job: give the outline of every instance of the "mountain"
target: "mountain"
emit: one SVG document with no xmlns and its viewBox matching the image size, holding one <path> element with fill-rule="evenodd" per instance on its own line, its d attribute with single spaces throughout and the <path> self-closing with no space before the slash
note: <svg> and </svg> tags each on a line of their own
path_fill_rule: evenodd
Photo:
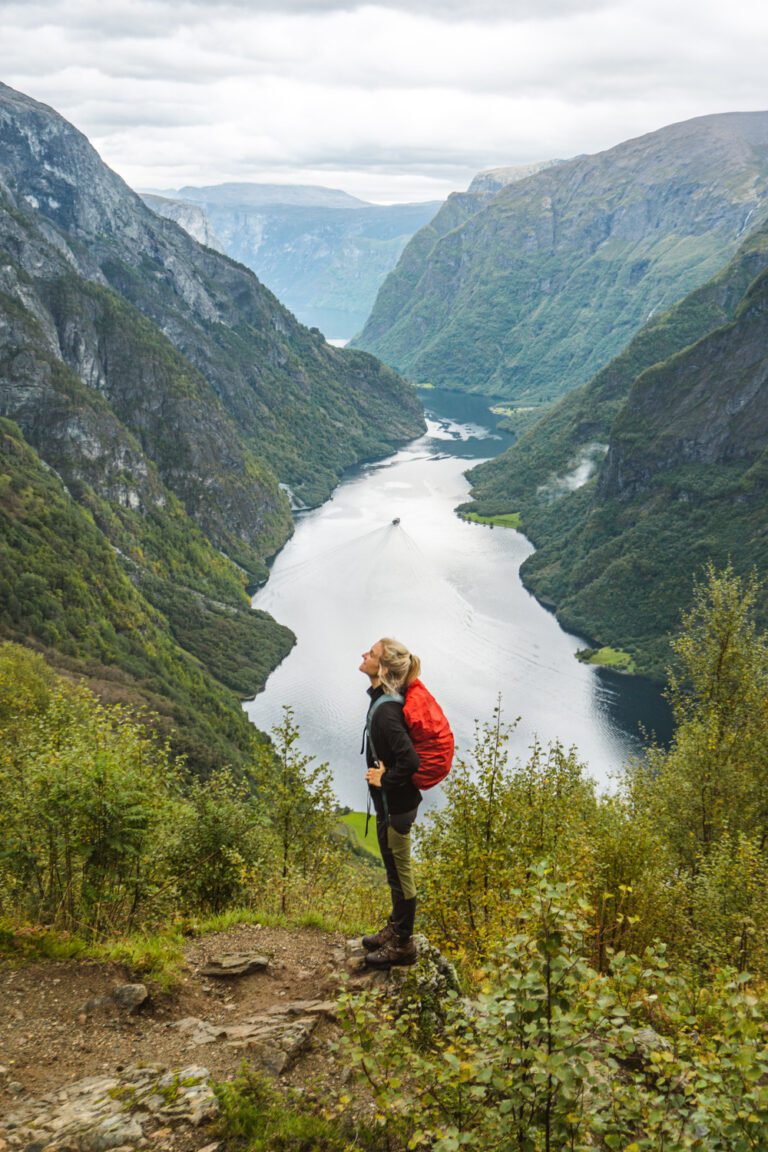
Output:
<svg viewBox="0 0 768 1152">
<path fill-rule="evenodd" d="M 122 519 L 90 491 L 79 504 L 54 470 L 26 443 L 18 426 L 0 417 L 0 639 L 25 643 L 43 653 L 51 664 L 70 675 L 84 676 L 103 701 L 151 709 L 155 723 L 196 771 L 206 772 L 225 763 L 238 765 L 244 761 L 256 733 L 238 705 L 237 698 L 254 693 L 294 643 L 292 633 L 264 614 L 250 611 L 237 571 L 220 556 L 176 507 L 164 516 L 153 516 L 147 532 L 133 532 L 130 519 Z M 144 547 L 153 534 L 174 533 L 162 546 Z M 174 585 L 162 560 L 173 566 Z"/>
<path fill-rule="evenodd" d="M 247 208 L 273 206 L 315 207 L 337 209 L 359 209 L 369 206 L 366 202 L 341 190 L 312 185 L 298 185 L 244 182 L 233 182 L 206 186 L 183 186 L 176 194 L 180 199 L 223 207 Z"/>
<path fill-rule="evenodd" d="M 175 220 L 197 238 L 251 268 L 303 324 L 318 327 L 332 339 L 348 339 L 363 327 L 382 282 L 394 266 L 411 235 L 435 215 L 440 202 L 376 206 L 331 189 L 288 185 L 226 184 L 202 188 L 184 187 L 173 194 L 173 200 L 147 195 L 145 200 L 154 211 Z"/>
<path fill-rule="evenodd" d="M 415 236 L 383 287 L 356 346 L 372 351 L 415 381 L 511 398 L 519 405 L 548 403 L 589 380 L 616 356 L 648 319 L 708 280 L 732 256 L 745 232 L 768 214 L 768 112 L 713 115 L 673 125 L 592 156 L 579 156 L 507 185 L 485 202 L 456 201 L 439 226 Z"/>
<path fill-rule="evenodd" d="M 551 160 L 523 165 L 500 167 L 484 170 L 477 174 L 473 179 L 465 195 L 471 197 L 477 197 L 478 201 L 492 198 L 509 185 L 563 162 L 559 160 Z"/>
<path fill-rule="evenodd" d="M 225 252 L 222 242 L 215 233 L 203 208 L 196 204 L 180 199 L 170 199 L 156 194 L 143 194 L 142 198 L 147 205 L 158 214 L 174 221 L 199 243 L 220 252 Z"/>
<path fill-rule="evenodd" d="M 661 678 L 667 656 L 666 636 L 690 598 L 692 580 L 710 560 L 720 567 L 731 561 L 739 572 L 767 569 L 768 551 L 765 515 L 768 489 L 768 222 L 754 229 L 728 264 L 716 277 L 646 325 L 618 357 L 585 386 L 566 396 L 502 456 L 472 471 L 474 510 L 486 513 L 519 511 L 524 529 L 538 547 L 521 569 L 526 585 L 555 608 L 563 623 L 608 645 L 628 650 L 641 670 Z M 761 613 L 768 620 L 768 598 L 764 594 Z"/>
<path fill-rule="evenodd" d="M 52 110 L 0 84 L 0 408 L 6 447 L 0 461 L 5 516 L 0 558 L 7 588 L 16 589 L 14 611 L 0 603 L 0 633 L 45 648 L 49 656 L 101 683 L 111 679 L 122 699 L 147 703 L 161 712 L 198 765 L 205 765 L 211 716 L 226 715 L 228 757 L 236 761 L 252 736 L 237 699 L 255 692 L 292 643 L 290 632 L 248 607 L 246 584 L 267 574 L 266 561 L 290 535 L 292 522 L 285 485 L 305 504 L 324 499 L 347 466 L 383 454 L 423 429 L 421 406 L 409 386 L 368 355 L 332 349 L 296 321 L 246 268 L 196 243 L 174 223 L 159 218 L 101 161 L 84 136 Z M 93 586 L 75 614 L 67 591 L 69 577 Z M 43 514 L 53 499 L 51 482 L 63 512 L 53 520 Z M 139 599 L 123 612 L 129 583 Z"/>
</svg>

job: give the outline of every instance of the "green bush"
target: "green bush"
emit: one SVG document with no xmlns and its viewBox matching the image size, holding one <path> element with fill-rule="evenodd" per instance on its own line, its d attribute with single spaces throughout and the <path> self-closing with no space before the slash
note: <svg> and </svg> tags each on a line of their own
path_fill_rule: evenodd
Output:
<svg viewBox="0 0 768 1152">
<path fill-rule="evenodd" d="M 765 1147 L 768 1137 L 768 1019 L 745 979 L 723 971 L 704 992 L 696 982 L 671 972 L 662 947 L 647 950 L 642 957 L 616 953 L 606 974 L 597 973 L 587 961 L 590 909 L 574 883 L 554 882 L 546 862 L 532 868 L 503 947 L 495 954 L 476 1002 L 448 993 L 443 1027 L 425 1048 L 414 1011 L 394 1011 L 386 990 L 346 996 L 341 1000 L 345 1033 L 341 1051 L 371 1090 L 391 1147 L 457 1152 L 459 1148 L 527 1152 L 614 1150 L 625 1152 L 700 1149 L 709 1152 L 744 1152 Z"/>
<path fill-rule="evenodd" d="M 598 811 L 594 786 L 573 752 L 555 744 L 546 749 L 535 743 L 525 764 L 508 764 L 509 725 L 503 724 L 499 705 L 490 723 L 477 726 L 474 746 L 469 757 L 459 757 L 444 786 L 446 806 L 427 815 L 416 836 L 419 861 L 419 886 L 422 914 L 430 939 L 470 966 L 483 960 L 502 938 L 515 906 L 514 893 L 524 878 L 531 861 L 547 853 L 565 870 L 583 871 L 589 865 L 591 831 Z"/>
<path fill-rule="evenodd" d="M 0 645 L 0 915 L 11 925 L 46 926 L 88 939 L 150 928 L 159 921 L 242 908 L 361 928 L 381 912 L 386 889 L 380 867 L 357 859 L 336 829 L 335 801 L 326 764 L 316 765 L 296 748 L 298 734 L 290 709 L 274 732 L 274 743 L 255 745 L 251 772 L 243 775 L 219 766 L 204 781 L 192 774 L 151 729 L 152 716 L 100 703 L 90 690 L 56 675 L 40 656 L 13 644 Z"/>
</svg>

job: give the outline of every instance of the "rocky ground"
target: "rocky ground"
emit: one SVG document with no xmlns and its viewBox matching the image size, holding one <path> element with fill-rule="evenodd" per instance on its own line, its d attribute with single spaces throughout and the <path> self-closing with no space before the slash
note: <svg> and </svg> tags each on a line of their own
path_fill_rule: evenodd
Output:
<svg viewBox="0 0 768 1152">
<path fill-rule="evenodd" d="M 66 1149 L 89 1152 L 146 1147 L 212 1151 L 216 1144 L 210 1124 L 218 1107 L 209 1082 L 235 1076 L 244 1058 L 284 1083 L 304 1087 L 341 1077 L 328 1046 L 339 1032 L 334 1020 L 334 999 L 342 976 L 356 967 L 343 938 L 315 931 L 274 929 L 250 925 L 189 942 L 184 980 L 172 994 L 161 994 L 136 983 L 120 967 L 79 961 L 29 963 L 0 969 L 0 1152 L 54 1152 Z"/>
</svg>

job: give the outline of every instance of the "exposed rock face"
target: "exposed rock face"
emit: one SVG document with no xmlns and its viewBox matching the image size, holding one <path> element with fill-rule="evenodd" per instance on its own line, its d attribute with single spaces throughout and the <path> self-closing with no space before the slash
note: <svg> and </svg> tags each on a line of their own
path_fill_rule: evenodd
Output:
<svg viewBox="0 0 768 1152">
<path fill-rule="evenodd" d="M 0 240 L 6 255 L 0 275 L 10 304 L 3 312 L 0 354 L 6 363 L 0 412 L 17 420 L 36 448 L 69 476 L 94 483 L 107 473 L 105 494 L 139 505 L 164 498 L 150 483 L 148 458 L 217 545 L 242 562 L 255 550 L 273 551 L 290 529 L 289 510 L 278 477 L 305 499 L 324 497 L 344 467 L 420 431 L 419 403 L 395 377 L 370 359 L 329 349 L 299 325 L 246 270 L 194 242 L 175 224 L 157 217 L 99 158 L 86 139 L 54 112 L 4 86 L 0 88 L 0 187 L 3 193 Z M 109 473 L 122 476 L 120 493 L 110 488 Z"/>
<path fill-rule="evenodd" d="M 562 162 L 557 159 L 524 165 L 501 167 L 482 171 L 473 179 L 466 194 L 491 199 L 507 186 Z"/>
<path fill-rule="evenodd" d="M 199 243 L 223 253 L 227 252 L 224 245 L 213 229 L 204 210 L 201 206 L 186 201 L 163 197 L 159 195 L 144 194 L 143 198 L 150 208 L 158 214 L 174 221 Z"/>
<path fill-rule="evenodd" d="M 374 311 L 356 344 L 378 354 L 416 381 L 534 401 L 551 400 L 585 382 L 610 361 L 649 318 L 709 279 L 734 252 L 742 235 L 768 214 L 768 112 L 703 117 L 663 129 L 601 153 L 561 163 L 504 187 L 484 205 L 454 200 L 446 226 L 416 236 L 380 291 Z"/>
<path fill-rule="evenodd" d="M 734 466 L 743 469 L 757 462 L 768 447 L 768 272 L 764 272 L 752 287 L 736 319 L 729 325 L 717 330 L 676 359 L 645 373 L 637 379 L 613 428 L 608 454 L 598 487 L 597 500 L 629 500 L 647 493 L 663 473 L 692 465 L 713 470 Z"/>
<path fill-rule="evenodd" d="M 218 1115 L 218 1103 L 210 1084 L 210 1075 L 206 1068 L 194 1065 L 170 1072 L 158 1066 L 129 1068 L 117 1076 L 87 1077 L 46 1096 L 21 1104 L 15 1112 L 0 1121 L 0 1133 L 4 1133 L 10 1148 L 60 1148 L 75 1149 L 79 1152 L 105 1152 L 113 1148 L 146 1147 L 148 1135 L 168 1123 L 173 1127 L 196 1126 Z"/>
<path fill-rule="evenodd" d="M 303 323 L 320 328 L 329 338 L 348 339 L 362 329 L 383 280 L 395 265 L 409 238 L 435 214 L 440 202 L 377 206 L 331 190 L 286 186 L 244 184 L 182 189 L 179 193 L 187 202 L 144 196 L 152 210 L 173 219 L 199 239 L 224 252 L 249 267 Z"/>
<path fill-rule="evenodd" d="M 336 1010 L 334 1001 L 302 1001 L 272 1007 L 267 1011 L 232 1024 L 216 1024 L 206 1020 L 193 1017 L 184 1018 L 173 1026 L 185 1037 L 189 1048 L 219 1043 L 247 1053 L 252 1061 L 256 1061 L 266 1070 L 274 1074 L 283 1074 L 306 1049 L 321 1018 L 334 1016 Z"/>
</svg>

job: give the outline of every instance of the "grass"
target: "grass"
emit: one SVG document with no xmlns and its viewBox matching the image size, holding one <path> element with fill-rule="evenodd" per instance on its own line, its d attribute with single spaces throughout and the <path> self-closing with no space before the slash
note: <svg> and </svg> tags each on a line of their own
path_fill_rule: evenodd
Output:
<svg viewBox="0 0 768 1152">
<path fill-rule="evenodd" d="M 14 925 L 7 921 L 0 922 L 0 956 L 13 961 L 88 959 L 125 966 L 134 976 L 149 980 L 162 991 L 169 991 L 181 981 L 184 964 L 184 937 L 212 934 L 247 924 L 259 924 L 266 927 L 309 927 L 329 931 L 338 930 L 338 925 L 329 926 L 324 919 L 316 914 L 306 914 L 289 921 L 285 916 L 242 908 L 235 908 L 201 919 L 189 918 L 177 925 L 155 932 L 139 932 L 102 941 L 90 941 L 64 931 L 38 926 Z"/>
<path fill-rule="evenodd" d="M 355 845 L 374 856 L 380 860 L 381 856 L 376 831 L 375 819 L 372 815 L 367 838 L 365 835 L 366 813 L 362 812 L 350 812 L 340 817 L 341 821 L 349 831 L 350 837 Z"/>
<path fill-rule="evenodd" d="M 494 414 L 502 416 L 511 417 L 521 414 L 528 414 L 542 411 L 542 406 L 538 405 L 524 406 L 520 407 L 502 404 L 491 406 L 489 410 Z"/>
<path fill-rule="evenodd" d="M 4 920 L 0 925 L 0 955 L 13 961 L 91 959 L 106 963 L 122 964 L 133 974 L 150 980 L 163 991 L 167 991 L 180 981 L 183 963 L 183 937 L 179 929 L 171 928 L 158 933 L 136 933 L 103 941 L 88 941 L 74 934 L 42 926 L 16 925 Z"/>
<path fill-rule="evenodd" d="M 92 960 L 123 965 L 134 977 L 149 981 L 161 991 L 169 991 L 179 984 L 183 976 L 185 939 L 227 931 L 243 925 L 255 924 L 271 928 L 303 928 L 331 933 L 364 931 L 369 926 L 316 911 L 302 912 L 292 916 L 243 907 L 236 907 L 208 917 L 186 917 L 177 923 L 157 932 L 139 932 L 100 941 L 85 939 L 69 932 L 38 925 L 24 925 L 0 918 L 0 958 L 13 964 L 44 960 Z M 374 854 L 373 843 L 366 842 L 364 848 Z"/>
<path fill-rule="evenodd" d="M 636 669 L 635 661 L 629 652 L 606 646 L 598 649 L 585 648 L 577 652 L 576 657 L 583 663 L 607 667 L 630 674 L 634 674 Z"/>
<path fill-rule="evenodd" d="M 216 1130 L 227 1143 L 247 1148 L 249 1152 L 348 1152 L 357 1148 L 372 1147 L 371 1139 L 358 1128 L 353 1142 L 346 1138 L 338 1121 L 312 1112 L 303 1097 L 289 1092 L 282 1093 L 264 1077 L 260 1076 L 243 1063 L 238 1078 L 213 1085 L 221 1108 Z"/>
<path fill-rule="evenodd" d="M 459 512 L 460 519 L 474 523 L 485 525 L 497 526 L 519 530 L 521 527 L 521 515 L 517 512 L 502 514 L 484 516 L 474 512 Z"/>
</svg>

